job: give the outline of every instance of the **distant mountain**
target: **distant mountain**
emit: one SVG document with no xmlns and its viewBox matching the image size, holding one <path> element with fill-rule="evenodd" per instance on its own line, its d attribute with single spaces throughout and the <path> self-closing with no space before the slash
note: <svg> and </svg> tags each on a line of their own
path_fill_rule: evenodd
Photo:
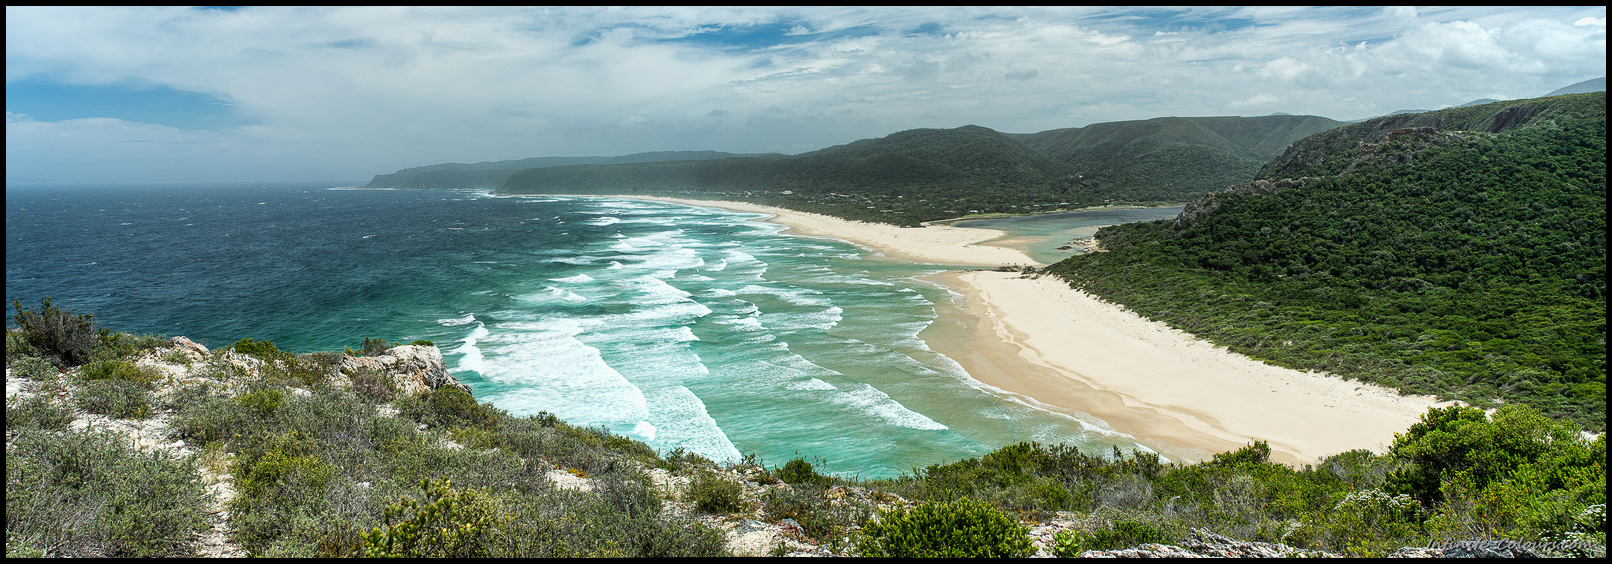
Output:
<svg viewBox="0 0 1612 564">
<path fill-rule="evenodd" d="M 1004 135 L 984 127 L 966 126 L 954 129 L 916 129 L 791 156 L 780 155 L 687 161 L 584 165 L 528 169 L 513 174 L 496 190 L 501 193 L 664 194 L 749 200 L 856 219 L 904 224 L 964 215 L 973 210 L 1010 210 L 1025 206 L 1074 201 L 1068 191 L 1076 180 L 1072 167 L 1049 158 Z"/>
<path fill-rule="evenodd" d="M 1029 134 L 1004 134 L 981 126 L 911 130 L 798 155 L 626 164 L 587 164 L 526 170 L 510 175 L 497 191 L 511 193 L 680 193 L 684 195 L 768 200 L 775 205 L 857 219 L 906 224 L 975 213 L 1036 211 L 1112 203 L 1171 203 L 1187 201 L 1210 191 L 1250 180 L 1260 165 L 1295 140 L 1343 123 L 1314 116 L 1168 118 L 1101 124 Z"/>
<path fill-rule="evenodd" d="M 1544 97 L 1601 91 L 1606 91 L 1605 84 L 1606 76 L 1577 83 L 1554 91 L 1543 96 Z M 1485 98 L 1467 102 L 1453 107 L 1462 107 L 1486 104 L 1503 101 L 1489 98 Z M 1383 117 L 1403 114 L 1424 113 L 1432 110 L 1418 109 L 1396 111 L 1376 117 Z M 1365 118 L 1351 121 L 1347 123 L 1358 123 L 1372 118 Z"/>
<path fill-rule="evenodd" d="M 680 160 L 700 160 L 732 157 L 740 155 L 715 151 L 663 151 L 641 153 L 612 157 L 595 156 L 575 157 L 541 157 L 513 160 L 484 162 L 472 164 L 447 163 L 409 168 L 389 174 L 376 175 L 365 187 L 381 188 L 438 189 L 491 189 L 496 187 L 515 171 L 533 168 L 590 164 L 635 163 Z"/>
<path fill-rule="evenodd" d="M 1606 92 L 1606 77 L 1601 77 L 1577 83 L 1551 92 L 1546 96 L 1552 96 L 1593 92 L 1599 91 Z"/>
</svg>

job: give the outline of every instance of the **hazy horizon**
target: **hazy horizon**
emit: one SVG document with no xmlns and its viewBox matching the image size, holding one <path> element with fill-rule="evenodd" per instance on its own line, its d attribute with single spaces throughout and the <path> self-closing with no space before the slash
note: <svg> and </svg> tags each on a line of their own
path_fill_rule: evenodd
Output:
<svg viewBox="0 0 1612 564">
<path fill-rule="evenodd" d="M 1296 114 L 1352 120 L 1408 109 L 1440 109 L 1483 98 L 1524 99 L 1605 74 L 1605 6 L 1581 7 L 1321 8 L 832 8 L 715 7 L 564 8 L 7 8 L 7 185 L 315 181 L 364 184 L 372 175 L 441 162 L 477 162 L 547 156 L 612 156 L 653 151 L 701 150 L 793 154 L 914 128 L 948 128 L 974 124 L 1013 134 L 1165 116 Z"/>
</svg>

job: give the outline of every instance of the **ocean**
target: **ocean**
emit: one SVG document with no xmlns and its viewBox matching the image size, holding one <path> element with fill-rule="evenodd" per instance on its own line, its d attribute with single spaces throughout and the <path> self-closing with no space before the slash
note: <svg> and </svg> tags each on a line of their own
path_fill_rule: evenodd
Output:
<svg viewBox="0 0 1612 564">
<path fill-rule="evenodd" d="M 271 340 L 283 350 L 306 352 L 359 347 L 364 336 L 398 341 L 431 340 L 443 351 L 450 371 L 481 399 L 519 416 L 546 411 L 577 425 L 596 426 L 643 441 L 662 452 L 680 448 L 723 462 L 751 455 L 772 466 L 798 457 L 823 461 L 824 472 L 881 479 L 982 454 L 1015 442 L 1070 443 L 1095 453 L 1136 443 L 1086 416 L 1045 411 L 979 384 L 922 338 L 942 306 L 959 297 L 928 279 L 948 267 L 894 261 L 839 240 L 788 235 L 761 215 L 677 204 L 608 198 L 492 196 L 483 192 L 350 189 L 288 184 L 275 185 L 7 188 L 6 300 L 36 307 L 44 297 L 117 331 L 187 337 L 215 349 L 247 337 Z M 1036 237 L 1120 221 L 1097 212 L 1054 225 L 1038 219 Z"/>
</svg>

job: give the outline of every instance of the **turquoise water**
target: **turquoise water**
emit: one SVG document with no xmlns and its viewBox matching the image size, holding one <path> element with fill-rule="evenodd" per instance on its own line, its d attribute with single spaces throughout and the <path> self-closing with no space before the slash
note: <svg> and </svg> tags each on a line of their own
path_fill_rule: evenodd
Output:
<svg viewBox="0 0 1612 564">
<path fill-rule="evenodd" d="M 918 337 L 954 294 L 923 279 L 942 269 L 877 258 L 845 241 L 785 235 L 760 215 L 665 203 L 601 198 L 497 197 L 475 192 L 349 190 L 303 185 L 274 186 L 10 189 L 7 195 L 7 299 L 35 305 L 45 296 L 119 331 L 188 336 L 214 348 L 251 336 L 294 351 L 339 350 L 369 336 L 401 341 L 431 339 L 443 350 L 451 371 L 482 399 L 519 415 L 547 411 L 578 425 L 601 426 L 663 450 L 682 448 L 722 461 L 753 453 L 772 466 L 798 456 L 822 458 L 831 472 L 877 478 L 973 456 L 1019 441 L 1078 444 L 1095 452 L 1133 444 L 1126 438 L 1070 416 L 1034 409 L 974 384 L 957 364 Z"/>
</svg>

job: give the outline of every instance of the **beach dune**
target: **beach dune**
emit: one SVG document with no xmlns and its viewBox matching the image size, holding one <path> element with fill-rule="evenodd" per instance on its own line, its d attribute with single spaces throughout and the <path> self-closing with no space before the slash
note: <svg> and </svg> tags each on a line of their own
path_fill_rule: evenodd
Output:
<svg viewBox="0 0 1612 564">
<path fill-rule="evenodd" d="M 1322 457 L 1356 449 L 1382 450 L 1433 406 L 1448 405 L 1428 396 L 1402 396 L 1390 389 L 1324 374 L 1276 367 L 1227 350 L 1073 288 L 1058 277 L 987 271 L 954 271 L 936 278 L 963 297 L 941 314 L 955 316 L 948 334 L 929 337 L 932 348 L 958 361 L 978 382 L 1042 408 L 1092 417 L 1174 460 L 1199 460 L 1261 440 L 1270 443 L 1273 460 L 1290 464 L 1313 463 Z M 1004 235 L 1000 231 L 947 226 L 908 228 L 860 222 L 747 203 L 632 196 L 636 198 L 770 214 L 770 220 L 807 235 L 836 237 L 896 258 L 937 264 L 977 266 L 1038 265 L 1018 249 L 978 244 Z"/>
</svg>

